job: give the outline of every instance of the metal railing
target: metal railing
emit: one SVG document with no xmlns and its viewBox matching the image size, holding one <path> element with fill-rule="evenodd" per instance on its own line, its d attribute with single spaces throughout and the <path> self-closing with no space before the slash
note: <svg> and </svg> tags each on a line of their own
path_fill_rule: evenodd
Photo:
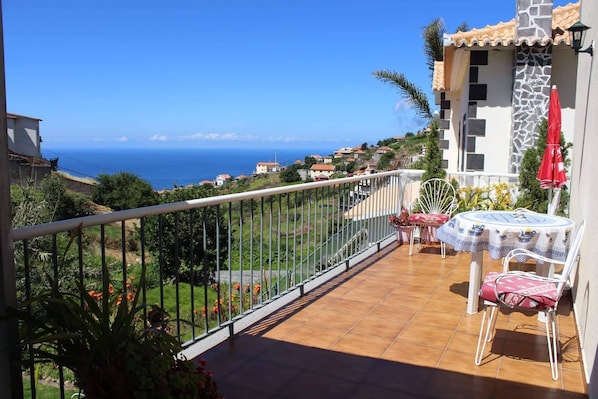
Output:
<svg viewBox="0 0 598 399">
<path fill-rule="evenodd" d="M 400 170 L 369 175 L 198 199 L 104 214 L 21 228 L 13 230 L 18 302 L 26 301 L 44 286 L 44 275 L 49 274 L 65 289 L 75 289 L 77 283 L 96 291 L 102 288 L 102 269 L 109 270 L 110 283 L 123 293 L 142 269 L 146 271 L 145 286 L 138 286 L 144 302 L 157 304 L 167 310 L 174 322 L 172 333 L 178 337 L 189 357 L 253 323 L 270 312 L 302 295 L 308 290 L 344 271 L 365 257 L 394 241 L 395 229 L 388 221 L 389 215 L 399 213 L 401 205 L 416 198 L 422 171 Z M 512 176 L 472 174 L 450 174 L 464 181 L 493 182 L 490 178 L 511 180 Z M 30 382 L 35 393 L 35 370 L 30 369 Z"/>
</svg>

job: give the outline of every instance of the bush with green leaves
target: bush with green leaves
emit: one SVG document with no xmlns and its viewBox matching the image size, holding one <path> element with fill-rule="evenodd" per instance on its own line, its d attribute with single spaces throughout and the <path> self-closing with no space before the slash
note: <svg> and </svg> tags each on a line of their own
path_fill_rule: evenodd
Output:
<svg viewBox="0 0 598 399">
<path fill-rule="evenodd" d="M 94 207 L 90 199 L 78 193 L 67 190 L 63 180 L 57 174 L 52 174 L 42 180 L 40 188 L 41 193 L 46 203 L 49 212 L 53 221 L 63 220 L 92 215 L 94 212 Z"/>
<path fill-rule="evenodd" d="M 100 174 L 97 179 L 99 183 L 92 188 L 92 199 L 95 203 L 109 207 L 114 210 L 122 210 L 154 205 L 158 203 L 158 196 L 149 182 L 132 173 L 126 172 L 122 172 L 115 174 Z"/>
<path fill-rule="evenodd" d="M 200 209 L 168 214 L 146 218 L 144 224 L 145 240 L 147 247 L 151 252 L 155 261 L 161 263 L 164 278 L 201 284 L 208 280 L 215 269 L 217 260 L 221 260 L 220 265 L 224 267 L 222 259 L 226 256 L 226 247 L 217 244 L 227 242 L 228 234 L 228 228 L 225 222 L 223 209 L 219 214 L 214 206 Z M 169 203 L 209 197 L 216 195 L 216 190 L 210 184 L 166 191 L 159 197 L 160 203 Z M 186 269 L 181 267 L 187 265 Z"/>
</svg>

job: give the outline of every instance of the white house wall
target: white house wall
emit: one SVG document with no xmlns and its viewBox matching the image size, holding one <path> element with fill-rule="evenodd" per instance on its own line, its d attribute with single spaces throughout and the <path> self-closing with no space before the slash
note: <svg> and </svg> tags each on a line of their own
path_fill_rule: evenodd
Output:
<svg viewBox="0 0 598 399">
<path fill-rule="evenodd" d="M 594 57 L 583 53 L 578 55 L 577 86 L 575 106 L 576 110 L 574 129 L 573 164 L 571 175 L 571 216 L 577 223 L 584 219 L 587 224 L 584 238 L 581 248 L 578 272 L 574 279 L 572 289 L 574 300 L 575 314 L 579 330 L 579 343 L 582 353 L 588 384 L 589 398 L 598 398 L 598 366 L 597 362 L 598 348 L 598 247 L 593 239 L 598 236 L 598 208 L 596 204 L 598 196 L 598 186 L 596 182 L 596 174 L 598 170 L 598 123 L 598 92 L 598 55 L 595 50 Z M 590 25 L 598 19 L 598 3 L 594 0 L 582 0 L 580 21 Z M 598 42 L 598 28 L 588 29 L 584 48 L 593 40 Z"/>
<path fill-rule="evenodd" d="M 11 117 L 7 118 L 8 148 L 16 153 L 29 156 L 41 157 L 40 139 L 39 132 L 39 120 L 31 118 L 23 117 L 19 117 L 15 118 Z"/>
<path fill-rule="evenodd" d="M 574 51 L 568 46 L 553 47 L 552 85 L 557 85 L 562 111 L 562 131 L 567 142 L 573 142 L 574 134 L 575 112 L 575 86 L 577 76 L 575 66 L 577 62 Z"/>
<path fill-rule="evenodd" d="M 485 120 L 485 135 L 475 137 L 475 153 L 484 154 L 484 171 L 494 173 L 509 173 L 509 155 L 511 143 L 511 133 L 512 95 L 513 79 L 512 74 L 513 52 L 508 50 L 498 50 L 490 49 L 488 53 L 488 65 L 478 66 L 478 82 L 487 85 L 487 101 L 477 101 L 477 114 L 475 118 Z"/>
</svg>

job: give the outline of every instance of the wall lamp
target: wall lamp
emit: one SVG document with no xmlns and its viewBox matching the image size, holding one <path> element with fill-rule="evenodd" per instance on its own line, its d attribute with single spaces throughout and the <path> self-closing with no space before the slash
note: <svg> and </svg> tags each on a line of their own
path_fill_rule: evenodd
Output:
<svg viewBox="0 0 598 399">
<path fill-rule="evenodd" d="M 585 49 L 581 50 L 586 30 L 591 29 L 580 21 L 578 21 L 566 30 L 570 33 L 571 48 L 575 51 L 576 54 L 581 53 L 588 53 L 593 56 L 594 41 L 592 39 L 590 46 Z"/>
</svg>

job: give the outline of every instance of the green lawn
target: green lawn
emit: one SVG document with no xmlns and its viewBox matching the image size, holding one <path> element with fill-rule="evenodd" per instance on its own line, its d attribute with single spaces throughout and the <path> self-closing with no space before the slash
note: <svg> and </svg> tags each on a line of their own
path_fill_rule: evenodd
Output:
<svg viewBox="0 0 598 399">
<path fill-rule="evenodd" d="M 56 399 L 60 398 L 60 390 L 57 386 L 45 385 L 39 382 L 36 386 L 36 399 Z M 27 376 L 23 380 L 24 398 L 31 398 L 32 396 L 30 380 Z M 78 391 L 72 390 L 65 390 L 65 398 L 71 398 L 73 394 L 79 393 Z M 77 399 L 77 396 L 72 397 Z"/>
</svg>

